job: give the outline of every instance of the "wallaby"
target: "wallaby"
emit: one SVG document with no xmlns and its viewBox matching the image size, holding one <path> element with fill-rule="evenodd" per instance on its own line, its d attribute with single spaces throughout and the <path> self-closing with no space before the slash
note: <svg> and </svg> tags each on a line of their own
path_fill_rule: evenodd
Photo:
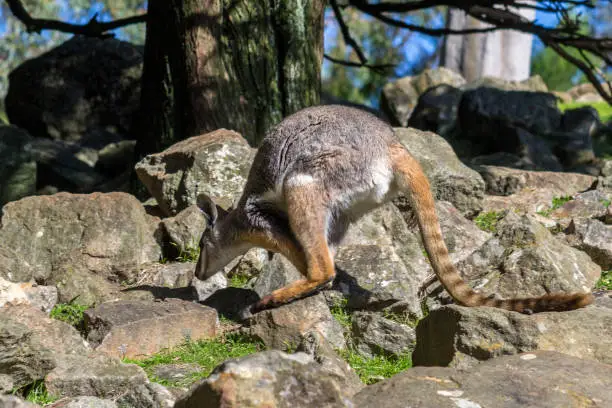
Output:
<svg viewBox="0 0 612 408">
<path fill-rule="evenodd" d="M 216 206 L 206 195 L 198 196 L 199 207 L 207 216 L 209 224 L 200 241 L 200 254 L 195 272 L 198 279 L 205 279 L 216 273 L 234 258 L 253 247 L 260 247 L 284 255 L 305 277 L 273 292 L 250 307 L 252 313 L 289 302 L 313 293 L 335 277 L 334 260 L 335 251 L 351 223 L 367 212 L 391 200 L 399 193 L 404 193 L 412 205 L 433 270 L 444 287 L 458 304 L 466 306 L 489 306 L 526 313 L 577 309 L 590 304 L 594 297 L 589 293 L 556 293 L 534 298 L 500 300 L 487 297 L 471 289 L 461 277 L 451 262 L 440 228 L 429 183 L 419 164 L 400 143 L 390 126 L 372 114 L 355 108 L 329 105 L 306 108 L 287 117 L 267 133 L 254 159 L 244 191 L 235 209 L 218 217 Z"/>
</svg>

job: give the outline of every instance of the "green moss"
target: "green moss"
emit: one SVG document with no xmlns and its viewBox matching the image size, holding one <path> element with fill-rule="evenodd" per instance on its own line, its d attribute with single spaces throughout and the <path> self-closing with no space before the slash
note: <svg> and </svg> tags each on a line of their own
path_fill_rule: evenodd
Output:
<svg viewBox="0 0 612 408">
<path fill-rule="evenodd" d="M 600 289 L 608 290 L 612 290 L 612 270 L 607 270 L 609 271 L 603 271 L 601 276 L 597 283 L 596 282 L 595 288 Z"/>
<path fill-rule="evenodd" d="M 578 108 L 586 106 L 590 106 L 594 108 L 598 112 L 600 119 L 603 123 L 612 120 L 612 107 L 605 100 L 600 102 L 579 102 L 559 103 L 558 107 L 562 111 Z"/>
<path fill-rule="evenodd" d="M 229 285 L 230 287 L 239 288 L 245 288 L 247 287 L 250 280 L 250 277 L 246 275 L 242 274 L 237 274 L 235 273 L 230 276 L 229 277 Z"/>
<path fill-rule="evenodd" d="M 555 210 L 559 208 L 569 201 L 573 200 L 573 197 L 569 196 L 562 196 L 558 197 L 553 197 L 551 207 L 545 210 L 538 211 L 537 213 L 543 216 L 548 217 Z"/>
<path fill-rule="evenodd" d="M 166 386 L 187 386 L 200 379 L 208 377 L 214 368 L 224 361 L 229 359 L 241 357 L 263 350 L 263 343 L 247 336 L 235 333 L 230 333 L 215 339 L 192 342 L 188 342 L 178 347 L 160 352 L 144 360 L 136 360 L 124 359 L 125 362 L 137 364 L 144 369 L 150 380 Z M 180 364 L 183 363 L 196 363 L 202 368 L 190 377 L 177 381 L 169 381 L 158 378 L 153 374 L 156 366 L 164 364 Z"/>
<path fill-rule="evenodd" d="M 481 230 L 493 233 L 497 232 L 497 224 L 503 217 L 505 213 L 502 212 L 489 211 L 491 212 L 487 212 L 479 214 L 474 220 L 476 224 Z"/>
<path fill-rule="evenodd" d="M 88 309 L 88 306 L 83 305 L 76 303 L 74 299 L 68 303 L 64 303 L 56 304 L 53 308 L 50 313 L 50 317 L 67 323 L 71 325 L 81 332 L 84 328 L 84 311 Z"/>
<path fill-rule="evenodd" d="M 361 355 L 349 348 L 349 349 L 339 351 L 340 356 L 353 368 L 360 378 L 366 384 L 372 384 L 384 379 L 392 376 L 412 367 L 411 355 L 408 353 L 398 357 L 390 356 L 376 356 L 372 358 L 367 358 Z"/>
</svg>

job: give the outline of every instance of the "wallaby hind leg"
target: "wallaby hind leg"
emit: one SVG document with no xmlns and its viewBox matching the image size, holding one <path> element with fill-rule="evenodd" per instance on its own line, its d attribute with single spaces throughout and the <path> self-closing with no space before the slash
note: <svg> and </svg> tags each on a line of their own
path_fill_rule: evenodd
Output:
<svg viewBox="0 0 612 408">
<path fill-rule="evenodd" d="M 315 183 L 305 181 L 301 178 L 299 183 L 291 183 L 291 178 L 284 191 L 290 227 L 295 237 L 300 244 L 305 265 L 305 270 L 299 271 L 306 277 L 274 291 L 254 305 L 250 311 L 254 312 L 284 304 L 296 299 L 302 298 L 318 290 L 333 279 L 335 275 L 334 265 L 331 252 L 328 246 L 326 234 L 327 210 L 325 203 L 325 193 L 318 188 Z M 283 254 L 290 259 L 297 256 Z"/>
</svg>

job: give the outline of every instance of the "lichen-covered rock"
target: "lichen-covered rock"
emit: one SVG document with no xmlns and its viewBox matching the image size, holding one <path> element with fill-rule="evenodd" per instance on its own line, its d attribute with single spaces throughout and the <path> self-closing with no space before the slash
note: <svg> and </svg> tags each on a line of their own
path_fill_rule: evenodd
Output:
<svg viewBox="0 0 612 408">
<path fill-rule="evenodd" d="M 540 75 L 534 75 L 522 81 L 507 80 L 499 77 L 486 76 L 468 83 L 461 88 L 466 89 L 474 89 L 482 87 L 494 88 L 507 91 L 519 91 L 542 92 L 548 92 L 548 87 Z"/>
<path fill-rule="evenodd" d="M 356 350 L 361 354 L 365 356 L 370 357 L 381 354 L 398 356 L 404 354 L 413 349 L 416 338 L 414 330 L 408 326 L 386 318 L 376 313 L 364 312 L 355 312 L 352 317 L 352 337 Z"/>
<path fill-rule="evenodd" d="M 201 280 L 196 277 L 193 278 L 191 282 L 192 287 L 196 290 L 197 296 L 200 302 L 204 301 L 212 295 L 217 291 L 221 289 L 228 287 L 228 280 L 223 272 L 219 272 L 211 277 L 205 280 Z"/>
<path fill-rule="evenodd" d="M 604 270 L 608 270 L 612 269 L 612 225 L 606 225 L 600 221 L 592 219 L 573 219 L 566 231 L 568 241 L 570 245 L 587 253 L 595 263 L 596 263 Z"/>
<path fill-rule="evenodd" d="M 138 163 L 135 168 L 138 176 L 150 193 L 157 201 L 163 212 L 168 216 L 174 215 L 195 203 L 198 195 L 205 192 L 218 205 L 228 210 L 240 195 L 248 174 L 255 151 L 238 133 L 224 129 L 182 140 L 162 152 L 147 156 Z"/>
<path fill-rule="evenodd" d="M 430 132 L 424 132 L 414 129 L 395 128 L 395 133 L 407 150 L 418 160 L 432 185 L 433 193 L 436 199 L 450 202 L 465 215 L 472 215 L 478 213 L 482 208 L 482 201 L 484 197 L 485 184 L 481 176 L 476 172 L 463 164 L 457 157 L 450 145 L 442 137 Z"/>
<path fill-rule="evenodd" d="M 365 388 L 353 397 L 355 407 L 402 408 L 410 406 L 425 408 L 481 408 L 503 407 L 522 408 L 535 407 L 546 408 L 592 406 L 612 406 L 612 395 L 610 391 L 612 384 L 612 366 L 589 360 L 585 360 L 555 352 L 540 351 L 525 354 L 496 358 L 466 370 L 437 367 L 414 367 L 391 378 Z"/>
<path fill-rule="evenodd" d="M 200 239 L 207 225 L 207 221 L 205 216 L 201 210 L 195 205 L 191 205 L 173 217 L 165 218 L 161 222 L 170 240 L 171 245 L 175 247 L 179 253 L 184 251 L 193 250 L 199 246 Z"/>
<path fill-rule="evenodd" d="M 409 118 L 419 99 L 419 96 L 432 87 L 443 84 L 459 87 L 465 84 L 465 79 L 460 75 L 444 67 L 434 69 L 428 69 L 416 76 L 410 77 L 404 77 L 384 85 L 381 97 L 381 109 L 390 119 L 393 126 L 406 126 Z"/>
<path fill-rule="evenodd" d="M 67 302 L 78 296 L 80 304 L 91 304 L 112 297 L 111 293 L 120 291 L 117 282 L 130 279 L 125 274 L 139 265 L 158 260 L 162 252 L 157 237 L 158 221 L 145 213 L 144 208 L 135 197 L 124 193 L 78 195 L 59 193 L 51 196 L 28 197 L 8 204 L 4 208 L 0 233 L 0 245 L 18 256 L 29 268 L 16 264 L 16 270 L 3 271 L 4 277 L 13 282 L 26 282 L 32 279 L 40 284 L 55 285 L 58 289 L 60 301 Z"/>
<path fill-rule="evenodd" d="M 177 299 L 171 299 L 163 302 L 131 301 L 125 301 L 107 302 L 85 312 L 85 323 L 88 341 L 98 350 L 115 357 L 138 359 L 147 357 L 165 348 L 177 346 L 183 344 L 186 340 L 193 341 L 213 338 L 217 332 L 217 312 L 209 307 Z"/>
<path fill-rule="evenodd" d="M 25 305 L 7 305 L 0 309 L 0 374 L 6 374 L 12 378 L 13 386 L 18 388 L 44 378 L 48 373 L 64 360 L 73 355 L 82 355 L 89 352 L 90 348 L 73 327 L 63 322 L 48 318 L 46 314 L 37 308 Z"/>
<path fill-rule="evenodd" d="M 0 392 L 0 406 L 4 408 L 38 408 L 41 406 L 24 400 L 19 397 L 12 395 L 5 395 Z"/>
<path fill-rule="evenodd" d="M 555 312 L 537 313 L 530 316 L 495 308 L 483 307 L 472 308 L 450 305 L 431 312 L 428 316 L 419 322 L 416 330 L 417 344 L 413 354 L 414 365 L 439 366 L 449 366 L 463 368 L 472 366 L 482 361 L 505 355 L 537 350 L 555 351 L 580 358 L 594 360 L 607 364 L 612 364 L 612 309 L 593 306 L 563 313 Z"/>
<path fill-rule="evenodd" d="M 118 358 L 92 352 L 88 354 L 67 356 L 59 362 L 57 366 L 45 377 L 45 385 L 49 393 L 57 397 L 63 397 L 94 396 L 102 398 L 114 398 L 132 390 L 137 386 L 145 384 L 148 380 L 144 370 L 136 365 L 123 363 Z"/>
<path fill-rule="evenodd" d="M 587 218 L 602 218 L 604 217 L 612 199 L 612 192 L 606 192 L 599 190 L 591 190 L 576 195 L 570 200 L 551 212 L 550 217 L 566 227 L 572 219 Z"/>
<path fill-rule="evenodd" d="M 342 349 L 346 347 L 343 330 L 341 326 L 332 315 L 322 293 L 289 303 L 279 307 L 262 311 L 254 315 L 250 323 L 249 333 L 262 340 L 267 347 L 286 351 L 295 349 L 309 333 L 318 333 L 337 349 Z"/>
<path fill-rule="evenodd" d="M 309 408 L 314 406 L 325 408 L 353 407 L 348 390 L 332 375 L 326 373 L 312 357 L 304 353 L 288 354 L 275 350 L 271 350 L 228 361 L 217 367 L 209 377 L 194 386 L 186 397 L 177 401 L 175 408 L 215 408 L 219 407 L 234 408 L 276 407 L 281 408 Z"/>
<path fill-rule="evenodd" d="M 483 165 L 475 167 L 485 181 L 487 194 L 503 196 L 508 196 L 519 193 L 524 192 L 532 197 L 536 191 L 549 191 L 551 196 L 561 196 L 574 195 L 591 187 L 596 180 L 593 176 L 575 173 L 568 173 L 522 170 L 496 166 Z M 541 204 L 550 205 L 551 199 L 547 202 Z M 534 209 L 538 204 L 533 204 Z"/>
<path fill-rule="evenodd" d="M 110 38 L 103 39 L 83 36 L 75 36 L 59 46 L 35 58 L 26 61 L 9 74 L 9 89 L 6 99 L 6 111 L 10 122 L 29 131 L 33 136 L 72 141 L 85 139 L 97 132 L 111 132 L 124 136 L 129 134 L 135 113 L 139 107 L 140 97 L 140 81 L 142 70 L 142 53 L 140 49 L 129 43 Z"/>
<path fill-rule="evenodd" d="M 52 408 L 117 408 L 115 401 L 89 396 L 82 396 L 79 397 L 64 399 L 52 405 Z"/>
</svg>

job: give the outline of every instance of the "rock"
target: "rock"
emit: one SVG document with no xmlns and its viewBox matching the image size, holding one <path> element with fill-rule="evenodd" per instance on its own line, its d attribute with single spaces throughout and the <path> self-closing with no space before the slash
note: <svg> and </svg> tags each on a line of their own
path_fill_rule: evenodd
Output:
<svg viewBox="0 0 612 408">
<path fill-rule="evenodd" d="M 98 189 L 105 182 L 105 177 L 96 170 L 95 166 L 98 160 L 98 154 L 96 150 L 82 145 L 60 140 L 36 139 L 31 144 L 32 155 L 37 163 L 38 171 L 37 186 L 42 187 L 52 187 L 62 191 L 66 191 L 78 193 L 89 193 Z"/>
<path fill-rule="evenodd" d="M 128 282 L 138 285 L 149 285 L 166 288 L 185 288 L 189 286 L 194 278 L 195 263 L 191 262 L 170 262 L 166 263 L 155 263 L 147 264 L 138 268 L 138 272 L 130 273 L 134 275 L 136 280 L 135 282 Z M 137 286 L 132 289 L 140 288 Z"/>
<path fill-rule="evenodd" d="M 580 108 L 568 110 L 563 113 L 560 129 L 554 135 L 551 139 L 555 153 L 560 160 L 564 167 L 568 169 L 577 168 L 582 165 L 591 164 L 595 159 L 595 154 L 593 150 L 593 138 L 601 125 L 597 111 L 592 107 L 587 106 Z"/>
<path fill-rule="evenodd" d="M 199 248 L 200 239 L 207 225 L 207 221 L 205 216 L 201 210 L 195 205 L 191 205 L 173 217 L 166 218 L 162 220 L 162 224 L 170 240 L 170 243 L 175 246 L 179 253 L 197 248 Z"/>
<path fill-rule="evenodd" d="M 173 383 L 185 383 L 191 379 L 191 377 L 200 372 L 203 371 L 203 367 L 196 363 L 179 363 L 175 364 L 164 364 L 156 365 L 153 369 L 153 374 L 157 379 Z"/>
<path fill-rule="evenodd" d="M 449 366 L 461 368 L 471 367 L 480 362 L 504 355 L 539 350 L 555 351 L 580 358 L 594 360 L 607 364 L 612 364 L 612 309 L 592 306 L 567 312 L 548 312 L 534 314 L 530 316 L 495 308 L 486 307 L 468 308 L 454 305 L 450 305 L 431 312 L 427 317 L 420 321 L 416 329 L 417 344 L 413 354 L 414 365 L 439 366 Z"/>
<path fill-rule="evenodd" d="M 504 298 L 517 297 L 538 296 L 553 292 L 578 292 L 589 291 L 600 277 L 601 269 L 583 252 L 570 247 L 561 240 L 552 235 L 546 228 L 529 215 L 519 216 L 513 213 L 509 213 L 498 224 L 498 236 L 501 242 L 506 248 L 506 256 L 499 270 L 486 277 L 479 285 L 485 293 L 495 293 Z"/>
<path fill-rule="evenodd" d="M 337 349 L 344 349 L 346 345 L 342 328 L 332 315 L 322 294 L 307 297 L 276 308 L 265 310 L 255 314 L 251 320 L 250 334 L 259 339 L 269 348 L 284 350 L 295 350 L 305 336 L 312 332 L 318 333 Z"/>
<path fill-rule="evenodd" d="M 312 357 L 304 353 L 288 354 L 274 350 L 254 354 L 238 359 L 230 360 L 217 367 L 209 377 L 194 386 L 186 397 L 177 401 L 175 408 L 185 408 L 192 407 L 205 408 L 222 406 L 227 408 L 236 407 L 245 408 L 264 407 L 292 407 L 296 408 L 316 406 L 321 407 L 353 407 L 347 389 L 337 382 L 335 377 L 325 373 Z"/>
<path fill-rule="evenodd" d="M 0 174 L 3 178 L 0 182 L 0 207 L 9 202 L 14 201 L 29 195 L 33 195 L 36 190 L 36 163 L 33 157 L 31 150 L 32 137 L 26 132 L 18 127 L 0 124 Z"/>
<path fill-rule="evenodd" d="M 271 262 L 270 253 L 264 249 L 260 248 L 253 248 L 246 252 L 238 261 L 227 273 L 228 277 L 238 276 L 247 278 L 251 278 L 263 275 L 263 269 Z"/>
<path fill-rule="evenodd" d="M 118 407 L 135 407 L 168 408 L 173 408 L 176 398 L 170 390 L 160 384 L 154 383 L 147 383 L 138 385 L 117 398 Z"/>
<path fill-rule="evenodd" d="M 0 308 L 7 304 L 23 304 L 30 305 L 39 309 L 48 314 L 57 302 L 58 297 L 56 288 L 52 286 L 40 286 L 33 282 L 17 283 L 13 283 L 0 277 Z"/>
<path fill-rule="evenodd" d="M 409 118 L 419 99 L 419 96 L 431 88 L 443 84 L 450 85 L 454 87 L 459 87 L 465 84 L 465 79 L 458 74 L 444 67 L 434 69 L 429 69 L 414 77 L 405 77 L 389 83 L 384 86 L 381 97 L 381 109 L 390 119 L 392 125 L 402 127 L 406 126 Z"/>
<path fill-rule="evenodd" d="M 473 215 L 481 211 L 485 185 L 484 182 L 478 173 L 464 165 L 457 157 L 448 143 L 439 136 L 429 132 L 424 132 L 413 129 L 403 129 L 397 128 L 395 132 L 400 141 L 414 157 L 418 160 L 431 183 L 433 192 L 436 199 L 450 202 L 465 215 Z"/>
<path fill-rule="evenodd" d="M 51 408 L 117 408 L 118 406 L 114 401 L 95 397 L 87 396 L 82 396 L 73 398 L 65 399 L 51 405 Z"/>
<path fill-rule="evenodd" d="M 18 388 L 44 378 L 50 371 L 64 360 L 73 355 L 80 355 L 88 353 L 90 348 L 73 327 L 63 322 L 48 318 L 45 313 L 38 309 L 24 305 L 8 305 L 0 309 L 0 374 L 5 374 L 11 376 L 14 387 Z"/>
<path fill-rule="evenodd" d="M 230 208 L 235 200 L 240 196 L 247 177 L 255 150 L 236 132 L 221 129 L 216 131 L 187 139 L 177 143 L 160 153 L 149 155 L 136 164 L 135 170 L 139 178 L 159 204 L 163 212 L 169 217 L 196 203 L 197 194 L 204 193 L 212 198 L 216 204 L 226 209 Z"/>
<path fill-rule="evenodd" d="M 550 218 L 556 220 L 564 227 L 568 226 L 571 219 L 586 218 L 599 218 L 603 219 L 605 217 L 610 200 L 612 200 L 612 192 L 608 193 L 600 190 L 592 190 L 575 195 L 572 200 L 568 201 L 550 213 Z"/>
<path fill-rule="evenodd" d="M 449 251 L 452 263 L 457 263 L 464 260 L 491 238 L 491 235 L 477 227 L 475 223 L 463 217 L 459 211 L 448 202 L 440 201 L 436 203 L 436 211 L 438 215 L 445 243 Z"/>
<path fill-rule="evenodd" d="M 542 137 L 549 137 L 559 128 L 561 121 L 561 114 L 556 105 L 556 98 L 552 94 L 537 92 L 511 91 L 504 91 L 492 88 L 479 88 L 465 91 L 459 105 L 459 123 L 463 137 L 484 148 L 483 154 L 501 150 L 513 153 L 517 146 L 517 137 L 513 129 L 520 128 L 535 136 Z"/>
<path fill-rule="evenodd" d="M 11 376 L 7 374 L 0 374 L 0 396 L 6 393 L 10 393 L 14 388 L 14 385 L 13 380 Z"/>
<path fill-rule="evenodd" d="M 98 159 L 95 164 L 95 169 L 102 174 L 110 176 L 118 176 L 127 169 L 131 169 L 134 164 L 134 153 L 136 144 L 136 140 L 120 140 L 122 141 L 112 142 L 105 145 L 98 151 Z"/>
<path fill-rule="evenodd" d="M 548 88 L 546 84 L 539 75 L 535 75 L 521 81 L 506 80 L 502 78 L 494 77 L 483 77 L 475 81 L 468 83 L 461 88 L 465 89 L 474 89 L 482 87 L 494 88 L 499 90 L 510 91 L 548 92 Z"/>
<path fill-rule="evenodd" d="M 461 90 L 450 85 L 442 84 L 431 88 L 420 95 L 416 106 L 408 119 L 407 126 L 424 131 L 430 131 L 440 135 L 446 139 L 451 139 L 456 131 L 457 119 L 457 110 L 462 94 Z"/>
<path fill-rule="evenodd" d="M 4 277 L 13 282 L 26 282 L 33 279 L 40 284 L 57 286 L 60 302 L 68 302 L 78 296 L 81 304 L 91 304 L 114 297 L 119 288 L 116 282 L 130 280 L 126 273 L 139 265 L 158 260 L 161 255 L 161 249 L 156 237 L 157 221 L 146 214 L 142 206 L 135 197 L 124 193 L 77 195 L 59 193 L 51 196 L 28 197 L 4 206 L 0 236 L 1 245 L 27 262 L 28 268 L 18 267 L 3 273 Z"/>
<path fill-rule="evenodd" d="M 352 337 L 356 350 L 361 354 L 370 358 L 380 354 L 398 356 L 406 353 L 414 348 L 414 344 L 416 339 L 414 330 L 408 326 L 383 317 L 376 313 L 364 312 L 355 312 L 352 318 Z"/>
<path fill-rule="evenodd" d="M 0 393 L 0 407 L 7 408 L 36 408 L 41 406 L 31 403 L 13 395 L 4 395 Z"/>
<path fill-rule="evenodd" d="M 568 90 L 568 92 L 572 98 L 572 99 L 577 100 L 586 95 L 598 94 L 593 84 L 589 83 L 583 83 L 578 85 L 577 85 Z M 596 101 L 601 101 L 602 99 L 599 95 L 599 99 Z M 591 101 L 586 100 L 590 103 Z M 605 85 L 605 83 L 601 85 Z"/>
<path fill-rule="evenodd" d="M 552 91 L 552 92 L 557 98 L 560 102 L 565 104 L 573 102 L 573 98 L 571 94 L 569 92 L 563 91 Z"/>
<path fill-rule="evenodd" d="M 125 301 L 107 302 L 85 312 L 85 323 L 88 341 L 98 350 L 115 357 L 138 359 L 147 357 L 165 348 L 177 346 L 188 340 L 194 341 L 213 338 L 217 332 L 217 314 L 213 309 L 191 302 L 182 301 L 177 299 L 171 299 L 163 302 Z"/>
<path fill-rule="evenodd" d="M 593 261 L 597 264 L 604 270 L 608 270 L 612 269 L 612 225 L 604 225 L 601 221 L 590 219 L 573 219 L 566 231 L 568 241 L 570 245 L 587 253 Z"/>
<path fill-rule="evenodd" d="M 549 408 L 583 406 L 607 406 L 612 404 L 612 397 L 610 393 L 612 369 L 610 365 L 584 360 L 558 353 L 543 351 L 512 356 L 506 356 L 490 360 L 467 370 L 436 367 L 415 367 L 386 380 L 367 387 L 353 397 L 355 407 L 403 408 L 409 406 L 428 408 L 527 407 Z"/>
<path fill-rule="evenodd" d="M 297 351 L 306 353 L 312 356 L 315 361 L 320 364 L 321 370 L 331 377 L 335 379 L 349 395 L 353 395 L 365 386 L 364 385 L 355 371 L 349 364 L 336 353 L 333 347 L 320 333 L 314 332 L 310 332 L 304 336 L 302 342 L 297 346 Z"/>
<path fill-rule="evenodd" d="M 143 369 L 136 365 L 122 363 L 118 358 L 96 353 L 90 353 L 85 355 L 71 355 L 62 360 L 45 378 L 45 384 L 49 394 L 60 397 L 94 396 L 102 398 L 115 398 L 127 392 L 140 385 L 145 384 L 148 380 Z"/>
<path fill-rule="evenodd" d="M 203 302 L 217 291 L 228 287 L 228 281 L 226 277 L 223 272 L 219 272 L 214 275 L 206 280 L 201 280 L 196 277 L 193 278 L 191 284 L 195 289 L 197 293 L 198 301 Z"/>
<path fill-rule="evenodd" d="M 59 46 L 37 57 L 23 63 L 9 74 L 9 89 L 6 99 L 6 112 L 11 123 L 23 128 L 35 136 L 70 141 L 78 141 L 92 133 L 112 130 L 112 132 L 124 136 L 129 134 L 140 100 L 140 81 L 142 70 L 142 52 L 132 44 L 111 38 L 102 39 L 82 36 L 75 36 Z"/>
<path fill-rule="evenodd" d="M 254 281 L 253 290 L 262 298 L 275 290 L 285 286 L 297 280 L 302 278 L 301 273 L 286 258 L 279 254 L 274 254 L 271 260 L 265 264 L 261 272 Z"/>
<path fill-rule="evenodd" d="M 573 173 L 565 173 L 541 171 L 529 171 L 496 166 L 483 165 L 474 167 L 486 181 L 486 194 L 505 196 L 520 193 L 525 190 L 525 193 L 533 196 L 534 190 L 541 191 L 545 190 L 557 196 L 562 196 L 573 195 L 579 192 L 589 189 L 595 182 L 596 178 L 588 175 Z M 548 206 L 552 200 L 548 200 Z"/>
<path fill-rule="evenodd" d="M 335 259 L 337 275 L 335 287 L 343 293 L 348 299 L 348 306 L 353 309 L 380 310 L 401 303 L 406 313 L 412 317 L 420 317 L 422 313 L 417 294 L 420 280 L 424 280 L 425 276 L 415 278 L 392 247 L 388 246 L 368 245 L 351 245 L 339 248 Z"/>
</svg>

